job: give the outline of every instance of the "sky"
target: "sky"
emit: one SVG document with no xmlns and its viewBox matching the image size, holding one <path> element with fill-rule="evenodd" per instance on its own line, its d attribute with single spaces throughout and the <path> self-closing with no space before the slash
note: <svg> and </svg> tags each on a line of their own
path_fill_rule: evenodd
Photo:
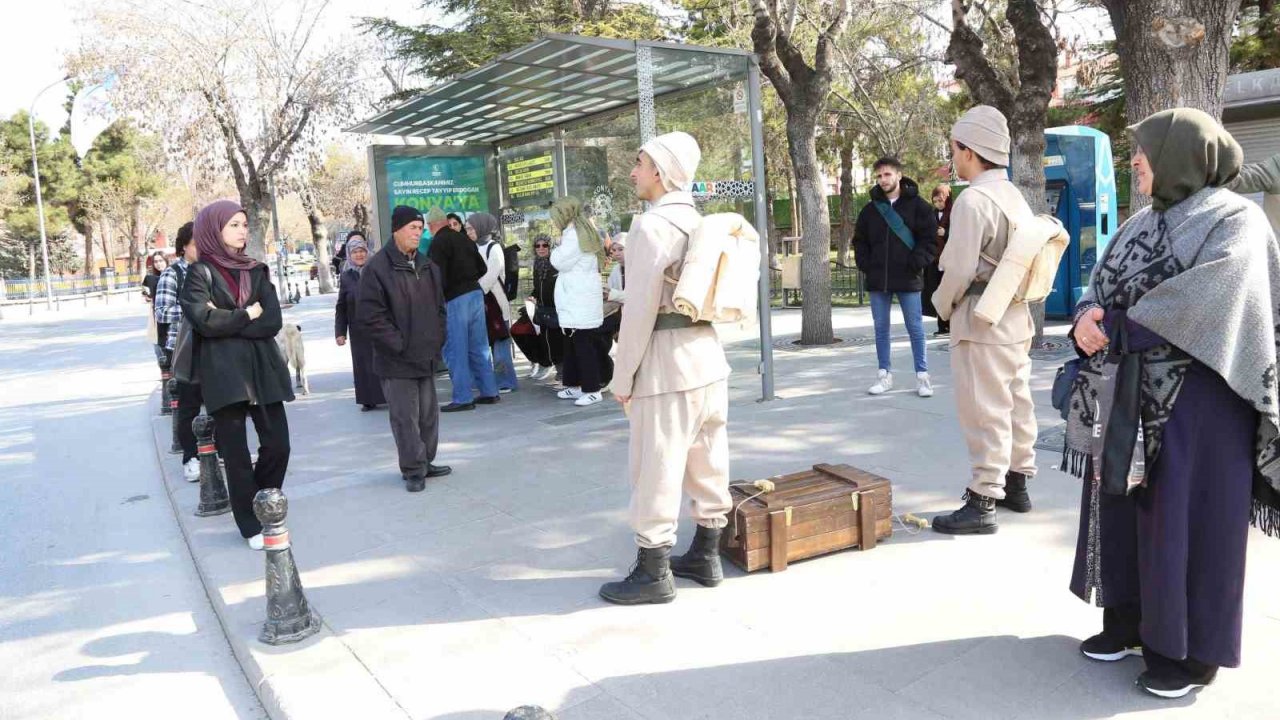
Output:
<svg viewBox="0 0 1280 720">
<path fill-rule="evenodd" d="M 9 117 L 16 111 L 30 107 L 33 99 L 43 88 L 58 81 L 63 74 L 62 57 L 78 44 L 79 36 L 76 19 L 83 2 L 79 0 L 45 0 L 41 2 L 24 2 L 20 0 L 0 0 L 4 6 L 0 11 L 0 47 L 6 48 L 6 66 L 0 77 L 0 117 Z M 392 16 L 407 22 L 422 22 L 421 0 L 331 0 L 329 14 L 334 18 L 331 24 L 336 31 L 353 22 L 342 19 L 364 16 Z M 53 88 L 42 95 L 36 107 L 36 116 L 52 128 L 61 127 L 67 118 L 63 109 L 65 90 Z"/>
</svg>

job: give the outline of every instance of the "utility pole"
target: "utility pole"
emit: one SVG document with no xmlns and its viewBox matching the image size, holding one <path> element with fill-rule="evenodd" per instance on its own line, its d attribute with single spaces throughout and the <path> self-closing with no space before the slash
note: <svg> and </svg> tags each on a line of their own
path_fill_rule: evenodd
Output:
<svg viewBox="0 0 1280 720">
<path fill-rule="evenodd" d="M 41 96 L 48 90 L 67 81 L 70 76 L 66 76 L 43 88 L 33 99 L 29 113 L 29 131 L 32 154 L 32 168 L 37 206 L 42 255 L 44 266 L 44 281 L 46 300 L 46 310 L 52 310 L 52 291 L 49 256 L 44 212 L 43 208 L 41 184 L 38 165 L 37 148 L 34 124 L 35 106 Z"/>
</svg>

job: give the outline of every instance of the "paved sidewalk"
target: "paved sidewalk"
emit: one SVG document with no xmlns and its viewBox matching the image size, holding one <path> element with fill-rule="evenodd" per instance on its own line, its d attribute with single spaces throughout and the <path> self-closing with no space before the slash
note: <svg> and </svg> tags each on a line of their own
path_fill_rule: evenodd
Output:
<svg viewBox="0 0 1280 720">
<path fill-rule="evenodd" d="M 726 563 L 727 581 L 715 590 L 680 581 L 674 604 L 639 608 L 610 607 L 595 596 L 599 584 L 625 574 L 636 553 L 625 520 L 627 422 L 613 401 L 582 410 L 555 399 L 548 385 L 526 381 L 498 406 L 444 416 L 439 460 L 455 470 L 417 495 L 402 490 L 385 411 L 360 413 L 352 398 L 349 355 L 331 340 L 331 297 L 321 297 L 285 312 L 305 329 L 312 394 L 288 406 L 294 454 L 285 487 L 294 552 L 309 599 L 326 620 L 322 635 L 290 648 L 268 648 L 255 640 L 265 612 L 262 556 L 246 549 L 229 517 L 194 518 L 198 489 L 179 480 L 176 458 L 164 468 L 178 515 L 236 654 L 273 718 L 404 718 L 495 719 L 519 704 L 541 704 L 563 720 L 727 718 L 1105 718 L 1160 710 L 1172 718 L 1280 718 L 1272 677 L 1280 665 L 1280 545 L 1254 532 L 1250 549 L 1243 668 L 1228 671 L 1202 696 L 1161 703 L 1132 687 L 1141 661 L 1096 665 L 1078 654 L 1077 643 L 1100 628 L 1101 614 L 1066 591 L 1076 533 L 1079 482 L 1053 470 L 1059 454 L 1042 451 L 1031 515 L 1002 514 L 997 536 L 962 538 L 901 531 L 869 553 L 852 551 L 794 564 L 785 573 L 745 575 Z M 825 462 L 848 462 L 892 479 L 896 512 L 927 515 L 956 508 L 967 474 L 943 343 L 930 342 L 936 398 L 916 398 L 905 335 L 894 349 L 902 390 L 875 399 L 864 394 L 876 371 L 868 311 L 837 310 L 839 348 L 775 352 L 778 401 L 760 404 L 754 328 L 732 328 L 730 436 L 734 479 L 756 479 Z M 1035 382 L 1043 431 L 1060 423 L 1046 397 L 1058 361 L 1037 362 Z M 799 311 L 775 311 L 774 328 L 780 341 L 799 331 Z M 157 441 L 168 446 L 167 419 L 155 419 Z"/>
</svg>

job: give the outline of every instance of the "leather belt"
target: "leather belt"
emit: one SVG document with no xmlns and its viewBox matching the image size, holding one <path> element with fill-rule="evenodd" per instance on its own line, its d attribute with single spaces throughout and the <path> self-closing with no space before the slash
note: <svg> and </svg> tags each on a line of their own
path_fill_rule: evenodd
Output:
<svg viewBox="0 0 1280 720">
<path fill-rule="evenodd" d="M 685 315 L 677 313 L 659 313 L 656 317 L 654 327 L 654 331 L 663 330 L 682 329 L 687 328 L 712 325 L 709 321 L 695 321 L 691 318 Z"/>
</svg>

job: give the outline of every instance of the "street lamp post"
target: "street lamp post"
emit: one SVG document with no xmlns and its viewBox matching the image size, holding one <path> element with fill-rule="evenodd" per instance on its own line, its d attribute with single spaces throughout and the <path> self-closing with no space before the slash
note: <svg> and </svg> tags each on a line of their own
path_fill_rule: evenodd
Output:
<svg viewBox="0 0 1280 720">
<path fill-rule="evenodd" d="M 32 168 L 37 205 L 42 255 L 44 266 L 44 280 L 46 299 L 46 310 L 52 310 L 52 292 L 49 255 L 38 163 L 36 139 L 34 125 L 35 106 L 41 95 L 48 90 L 68 80 L 68 75 L 45 87 L 37 94 L 33 100 L 29 114 L 29 130 L 32 153 Z"/>
</svg>

